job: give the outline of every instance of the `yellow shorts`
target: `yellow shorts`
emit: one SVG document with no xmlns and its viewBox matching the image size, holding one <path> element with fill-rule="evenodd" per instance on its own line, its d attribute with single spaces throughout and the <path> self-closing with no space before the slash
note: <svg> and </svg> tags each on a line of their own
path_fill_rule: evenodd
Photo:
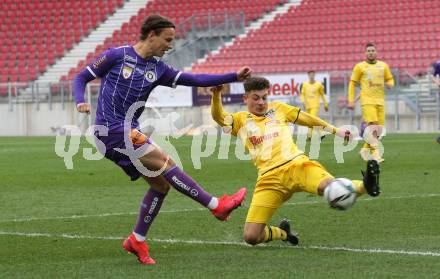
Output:
<svg viewBox="0 0 440 279">
<path fill-rule="evenodd" d="M 281 166 L 262 175 L 257 181 L 249 210 L 247 215 L 246 222 L 263 224 L 267 224 L 276 210 L 296 192 L 306 192 L 314 194 L 318 194 L 318 186 L 324 179 L 335 178 L 328 173 L 322 165 L 315 161 L 310 161 L 307 156 L 303 155 Z"/>
<path fill-rule="evenodd" d="M 314 116 L 318 116 L 319 108 L 320 107 L 318 107 L 314 108 L 306 109 L 306 112 Z"/>
<path fill-rule="evenodd" d="M 361 106 L 363 119 L 367 124 L 373 122 L 377 122 L 378 125 L 382 125 L 382 127 L 385 123 L 385 117 L 384 106 L 380 105 L 367 104 Z"/>
</svg>

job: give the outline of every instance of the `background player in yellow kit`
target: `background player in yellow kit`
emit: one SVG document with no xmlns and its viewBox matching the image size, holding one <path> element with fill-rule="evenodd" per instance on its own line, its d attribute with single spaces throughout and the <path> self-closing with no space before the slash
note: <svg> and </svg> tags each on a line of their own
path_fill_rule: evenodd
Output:
<svg viewBox="0 0 440 279">
<path fill-rule="evenodd" d="M 374 159 L 379 162 L 384 161 L 377 149 L 378 140 L 385 122 L 385 100 L 384 96 L 385 92 L 385 84 L 390 90 L 394 85 L 394 80 L 388 65 L 384 62 L 377 59 L 377 53 L 375 43 L 366 43 L 366 60 L 355 65 L 349 85 L 348 97 L 349 101 L 348 108 L 354 109 L 355 99 L 355 86 L 359 84 L 361 88 L 360 99 L 363 120 L 373 131 L 372 138 L 367 141 L 370 143 L 365 143 L 361 150 L 360 154 L 364 160 Z"/>
<path fill-rule="evenodd" d="M 320 107 L 320 99 L 322 99 L 325 111 L 328 111 L 328 105 L 325 96 L 324 87 L 322 83 L 315 80 L 315 71 L 311 70 L 308 74 L 309 81 L 302 84 L 301 89 L 301 100 L 307 113 L 309 113 L 314 116 L 318 116 L 319 111 Z M 311 140 L 312 134 L 312 129 L 309 129 L 307 138 Z"/>
<path fill-rule="evenodd" d="M 299 150 L 293 141 L 288 122 L 310 127 L 320 127 L 339 136 L 344 137 L 348 131 L 342 129 L 338 129 L 319 118 L 302 111 L 297 107 L 278 102 L 267 103 L 270 84 L 266 78 L 260 77 L 252 77 L 244 82 L 245 93 L 244 98 L 248 110 L 230 114 L 223 110 L 221 102 L 222 86 L 212 88 L 212 95 L 211 111 L 213 119 L 226 130 L 228 127 L 232 135 L 239 137 L 249 151 L 258 170 L 258 176 L 254 193 L 247 216 L 244 231 L 244 238 L 246 242 L 253 245 L 274 240 L 282 240 L 287 241 L 294 245 L 298 245 L 298 238 L 290 230 L 289 221 L 283 220 L 278 227 L 267 225 L 276 210 L 296 192 L 305 192 L 322 195 L 325 188 L 334 181 L 334 177 L 318 162 L 312 161 Z M 376 196 L 380 193 L 379 188 L 379 166 L 376 161 L 372 160 L 367 163 L 367 170 L 362 181 L 358 180 L 352 180 L 353 187 L 359 195 L 367 192 L 372 196 Z"/>
</svg>

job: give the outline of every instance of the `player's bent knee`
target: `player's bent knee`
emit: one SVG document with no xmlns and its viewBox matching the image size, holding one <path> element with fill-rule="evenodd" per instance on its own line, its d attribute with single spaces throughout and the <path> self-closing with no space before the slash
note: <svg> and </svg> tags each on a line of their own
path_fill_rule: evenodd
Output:
<svg viewBox="0 0 440 279">
<path fill-rule="evenodd" d="M 256 233 L 252 232 L 245 232 L 243 236 L 244 237 L 244 241 L 248 244 L 252 245 L 256 245 L 260 243 L 261 243 L 261 236 Z"/>
<path fill-rule="evenodd" d="M 170 189 L 170 185 L 168 184 L 155 184 L 149 183 L 150 187 L 156 191 L 161 193 L 166 194 L 168 193 Z"/>
<path fill-rule="evenodd" d="M 152 188 L 157 191 L 165 194 L 168 193 L 171 188 L 171 187 L 167 181 L 161 176 L 155 177 L 148 177 L 144 176 L 144 178 L 150 186 Z"/>
<path fill-rule="evenodd" d="M 248 244 L 252 245 L 256 245 L 264 241 L 264 229 L 265 225 L 261 224 L 247 223 L 246 222 L 243 235 L 244 241 Z"/>
<path fill-rule="evenodd" d="M 168 193 L 171 188 L 169 184 L 168 183 L 166 184 L 161 184 L 159 185 L 157 184 L 153 186 L 154 185 L 150 185 L 151 187 L 157 191 L 165 194 Z"/>
</svg>

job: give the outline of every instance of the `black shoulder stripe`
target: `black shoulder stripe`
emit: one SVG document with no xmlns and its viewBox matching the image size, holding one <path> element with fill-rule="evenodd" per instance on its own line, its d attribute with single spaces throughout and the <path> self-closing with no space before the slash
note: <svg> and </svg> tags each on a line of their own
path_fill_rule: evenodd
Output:
<svg viewBox="0 0 440 279">
<path fill-rule="evenodd" d="M 301 110 L 300 108 L 297 115 L 297 117 L 293 123 L 295 124 L 299 117 L 299 112 L 300 114 Z"/>
</svg>

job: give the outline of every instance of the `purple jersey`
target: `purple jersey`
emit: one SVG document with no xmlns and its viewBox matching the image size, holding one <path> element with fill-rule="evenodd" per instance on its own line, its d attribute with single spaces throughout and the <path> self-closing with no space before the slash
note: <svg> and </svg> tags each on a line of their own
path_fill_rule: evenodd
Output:
<svg viewBox="0 0 440 279">
<path fill-rule="evenodd" d="M 125 117 L 131 105 L 139 101 L 146 102 L 151 92 L 157 85 L 161 85 L 169 87 L 175 87 L 181 72 L 177 71 L 158 59 L 154 57 L 148 60 L 141 57 L 134 51 L 133 46 L 124 46 L 116 48 L 111 48 L 103 53 L 92 63 L 87 66 L 87 70 L 96 78 L 101 78 L 101 85 L 96 114 L 96 125 L 104 125 L 112 131 L 123 131 Z M 139 125 L 137 121 L 144 109 L 144 105 L 141 108 L 137 109 L 131 122 L 131 128 L 135 128 Z"/>
<path fill-rule="evenodd" d="M 101 85 L 96 114 L 96 124 L 106 126 L 109 130 L 108 136 L 99 136 L 98 130 L 94 133 L 105 146 L 105 150 L 99 150 L 107 157 L 123 168 L 134 181 L 141 175 L 131 162 L 131 158 L 114 149 L 117 148 L 126 149 L 127 132 L 124 128 L 133 129 L 139 126 L 138 119 L 144 110 L 146 102 L 152 90 L 159 85 L 174 87 L 178 85 L 207 87 L 238 81 L 238 73 L 233 72 L 222 74 L 200 74 L 184 73 L 174 69 L 156 58 L 145 59 L 138 55 L 132 46 L 124 46 L 117 48 L 112 48 L 106 51 L 76 76 L 73 83 L 73 91 L 77 105 L 85 103 L 84 94 L 87 83 L 96 78 L 101 78 Z M 127 121 L 126 128 L 124 124 L 126 116 L 130 117 Z"/>
</svg>

